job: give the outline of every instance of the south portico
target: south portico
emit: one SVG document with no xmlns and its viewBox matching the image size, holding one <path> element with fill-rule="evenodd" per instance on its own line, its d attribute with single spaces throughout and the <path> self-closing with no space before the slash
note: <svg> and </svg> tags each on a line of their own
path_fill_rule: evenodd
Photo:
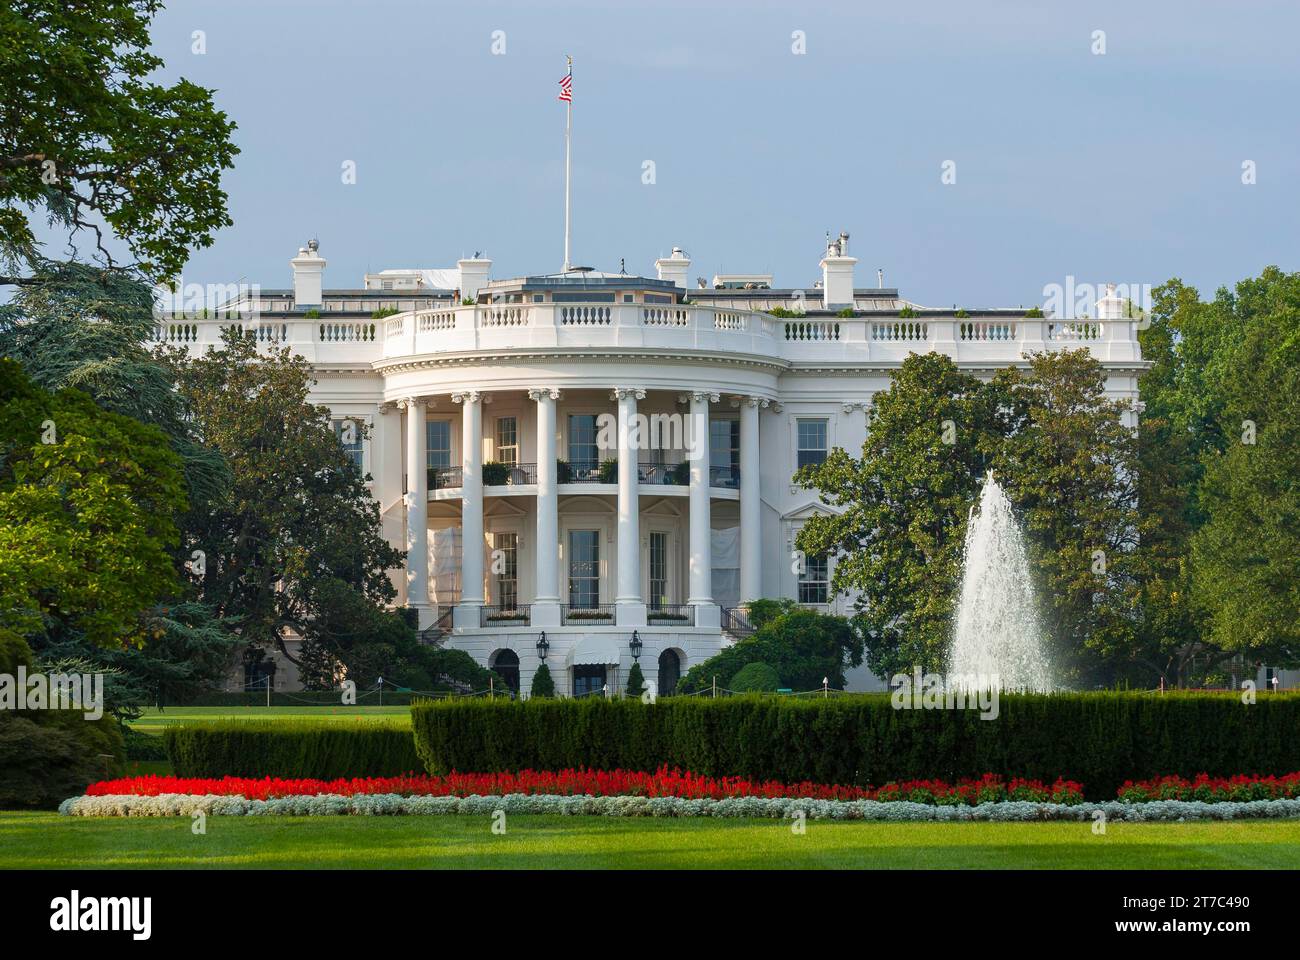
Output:
<svg viewBox="0 0 1300 960">
<path fill-rule="evenodd" d="M 646 678 L 674 675 L 722 648 L 723 612 L 714 593 L 713 540 L 723 531 L 735 531 L 737 586 L 730 604 L 760 596 L 759 413 L 772 402 L 764 395 L 724 393 L 720 388 L 594 385 L 588 375 L 579 381 L 494 390 L 431 387 L 396 398 L 387 409 L 400 415 L 404 441 L 405 603 L 416 611 L 420 630 L 444 633 L 487 666 L 501 655 L 528 680 L 537 634 L 546 631 L 552 672 L 564 665 L 556 684 L 577 692 L 605 666 L 603 685 L 621 683 L 631 666 L 627 649 L 614 661 L 611 651 L 630 643 L 632 630 L 654 663 Z M 458 582 L 438 587 L 448 556 L 430 544 L 450 538 L 458 542 Z M 671 650 L 676 663 L 658 663 L 659 654 Z M 574 662 L 595 656 L 611 661 L 605 664 Z"/>
</svg>

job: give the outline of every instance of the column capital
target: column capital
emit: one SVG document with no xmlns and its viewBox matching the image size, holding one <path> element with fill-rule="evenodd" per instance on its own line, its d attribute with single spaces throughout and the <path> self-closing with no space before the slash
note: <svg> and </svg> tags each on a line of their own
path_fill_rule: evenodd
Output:
<svg viewBox="0 0 1300 960">
<path fill-rule="evenodd" d="M 484 399 L 484 394 L 476 390 L 463 391 L 453 392 L 451 396 L 453 403 L 473 403 L 478 402 Z"/>
<path fill-rule="evenodd" d="M 861 400 L 849 400 L 842 403 L 842 411 L 847 414 L 856 409 L 866 410 L 869 405 L 869 401 Z"/>
<path fill-rule="evenodd" d="M 611 390 L 611 400 L 619 400 L 627 398 L 632 398 L 639 401 L 645 399 L 646 395 L 646 389 L 637 387 L 616 387 Z"/>
<path fill-rule="evenodd" d="M 548 396 L 553 401 L 558 401 L 562 396 L 562 391 L 554 387 L 542 387 L 538 388 L 532 388 L 527 391 L 527 395 L 530 400 L 537 402 Z"/>
<path fill-rule="evenodd" d="M 772 403 L 768 398 L 757 396 L 747 396 L 743 395 L 734 397 L 730 400 L 730 405 L 734 410 L 743 406 L 747 406 L 761 410 L 766 408 Z"/>
<path fill-rule="evenodd" d="M 720 399 L 720 394 L 716 392 L 706 391 L 692 391 L 679 394 L 678 398 L 678 402 L 683 404 L 693 401 L 701 401 L 709 403 L 717 403 Z"/>
<path fill-rule="evenodd" d="M 418 407 L 424 407 L 426 404 L 426 398 L 422 396 L 411 396 L 400 398 L 394 403 L 398 408 L 409 411 Z"/>
</svg>

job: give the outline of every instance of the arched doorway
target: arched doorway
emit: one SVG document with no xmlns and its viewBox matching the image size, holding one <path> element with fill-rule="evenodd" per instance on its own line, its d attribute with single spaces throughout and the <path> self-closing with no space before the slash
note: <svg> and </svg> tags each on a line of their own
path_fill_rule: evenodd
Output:
<svg viewBox="0 0 1300 960">
<path fill-rule="evenodd" d="M 681 660 L 675 650 L 667 649 L 660 654 L 658 661 L 657 694 L 661 696 L 668 696 L 674 693 L 681 674 Z"/>
<path fill-rule="evenodd" d="M 520 663 L 518 655 L 512 650 L 504 649 L 497 652 L 491 660 L 491 669 L 497 673 L 505 682 L 513 694 L 518 694 L 520 687 Z"/>
</svg>

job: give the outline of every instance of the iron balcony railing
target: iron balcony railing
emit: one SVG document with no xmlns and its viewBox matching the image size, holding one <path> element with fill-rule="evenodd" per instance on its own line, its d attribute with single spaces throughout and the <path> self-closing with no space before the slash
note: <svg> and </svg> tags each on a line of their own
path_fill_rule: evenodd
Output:
<svg viewBox="0 0 1300 960">
<path fill-rule="evenodd" d="M 490 461 L 483 465 L 482 469 L 484 486 L 519 486 L 537 484 L 537 465 L 532 463 L 522 464 L 512 464 Z"/>
<path fill-rule="evenodd" d="M 599 624 L 612 624 L 615 620 L 615 613 L 613 605 L 574 605 L 570 604 L 561 606 L 561 624 L 566 625 Z"/>
<path fill-rule="evenodd" d="M 670 625 L 693 626 L 695 622 L 695 607 L 688 604 L 651 604 L 647 610 L 647 622 L 651 625 Z"/>
<path fill-rule="evenodd" d="M 430 491 L 441 489 L 459 488 L 463 486 L 462 467 L 428 467 L 427 472 L 427 484 Z"/>
<path fill-rule="evenodd" d="M 749 618 L 747 609 L 743 607 L 722 607 L 721 612 L 722 629 L 734 636 L 742 637 L 752 635 L 756 631 Z"/>
<path fill-rule="evenodd" d="M 647 462 L 638 464 L 638 477 L 640 483 L 652 485 L 664 485 L 685 486 L 689 485 L 690 477 L 690 465 L 687 461 L 673 463 L 653 463 Z"/>
<path fill-rule="evenodd" d="M 531 618 L 530 604 L 515 604 L 513 605 L 485 605 L 480 608 L 480 627 L 529 626 Z"/>
</svg>

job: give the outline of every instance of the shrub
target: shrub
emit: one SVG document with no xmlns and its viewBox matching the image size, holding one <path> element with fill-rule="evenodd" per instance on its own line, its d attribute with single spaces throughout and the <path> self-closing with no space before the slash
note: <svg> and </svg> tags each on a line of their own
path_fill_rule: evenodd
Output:
<svg viewBox="0 0 1300 960">
<path fill-rule="evenodd" d="M 629 672 L 626 682 L 624 691 L 627 696 L 639 698 L 647 690 L 642 670 L 638 662 L 635 662 Z"/>
<path fill-rule="evenodd" d="M 599 482 L 603 484 L 613 484 L 618 482 L 618 461 L 614 458 L 609 458 L 602 461 L 599 467 L 598 476 Z"/>
<path fill-rule="evenodd" d="M 844 685 L 844 666 L 861 664 L 863 648 L 862 640 L 845 618 L 805 609 L 791 603 L 787 606 L 776 600 L 750 604 L 751 623 L 757 628 L 754 634 L 690 669 L 682 679 L 680 688 L 683 693 L 699 692 L 710 687 L 715 675 L 720 686 L 734 690 L 734 676 L 747 664 L 761 662 L 771 665 L 787 686 L 797 691 L 821 688 L 823 678 L 828 678 L 830 687 L 841 689 Z"/>
<path fill-rule="evenodd" d="M 216 777 L 227 776 L 317 778 L 396 776 L 421 769 L 410 729 L 390 722 L 325 723 L 306 721 L 278 720 L 274 721 L 227 721 L 171 727 L 163 731 L 167 754 L 176 775 L 184 777 Z"/>
<path fill-rule="evenodd" d="M 569 483 L 572 481 L 572 468 L 570 464 L 567 460 L 559 459 L 557 463 L 556 483 Z"/>
<path fill-rule="evenodd" d="M 835 699 L 741 696 L 717 699 L 665 697 L 650 705 L 636 700 L 533 700 L 526 702 L 460 700 L 417 705 L 411 709 L 416 748 L 428 772 L 579 768 L 653 770 L 665 764 L 704 775 L 862 785 L 925 779 L 979 778 L 986 773 L 1052 782 L 1059 777 L 1084 783 L 1091 799 L 1111 800 L 1124 782 L 1174 774 L 1185 777 L 1280 774 L 1300 769 L 1300 696 L 1276 693 L 1247 706 L 1234 696 L 1209 694 L 1091 693 L 1000 696 L 998 719 L 984 721 L 976 711 L 893 709 L 889 695 L 846 695 Z"/>
<path fill-rule="evenodd" d="M 84 710 L 7 710 L 0 710 L 0 809 L 52 808 L 68 797 L 81 792 L 90 782 L 122 772 L 125 757 L 125 749 L 119 721 L 107 714 L 96 720 L 86 720 Z M 19 666 L 33 670 L 32 651 L 24 639 L 11 631 L 0 628 L 0 673 L 15 677 Z"/>
<path fill-rule="evenodd" d="M 768 664 L 760 662 L 752 662 L 741 668 L 730 681 L 730 689 L 736 692 L 774 692 L 782 686 L 776 670 Z"/>
<path fill-rule="evenodd" d="M 536 671 L 533 678 L 530 691 L 530 697 L 539 698 L 553 698 L 555 694 L 555 686 L 548 665 L 543 662 Z"/>
<path fill-rule="evenodd" d="M 487 486 L 496 486 L 505 485 L 509 478 L 510 467 L 506 464 L 496 461 L 487 461 L 482 466 L 482 483 Z"/>
</svg>

